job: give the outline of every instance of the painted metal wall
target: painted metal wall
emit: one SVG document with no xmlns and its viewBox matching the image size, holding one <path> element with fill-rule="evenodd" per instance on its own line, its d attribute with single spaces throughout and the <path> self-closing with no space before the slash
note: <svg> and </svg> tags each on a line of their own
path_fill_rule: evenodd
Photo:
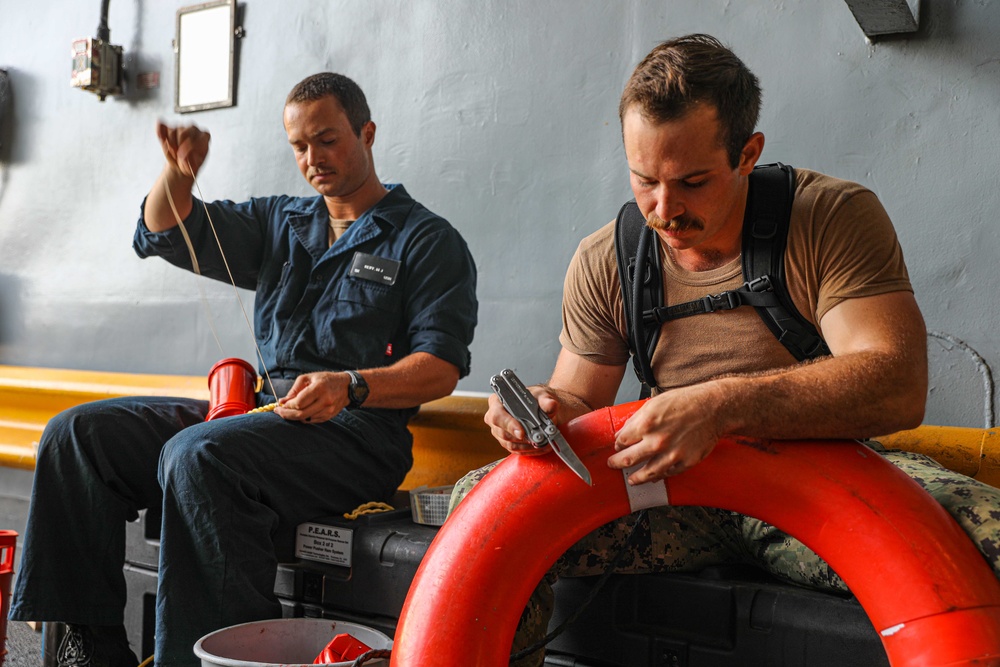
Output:
<svg viewBox="0 0 1000 667">
<path fill-rule="evenodd" d="M 111 42 L 125 46 L 133 84 L 138 72 L 160 71 L 160 88 L 104 101 L 69 86 L 71 40 L 95 34 L 101 3 L 61 0 L 39 3 L 0 0 L 0 67 L 9 70 L 11 95 L 0 131 L 0 364 L 188 374 L 203 374 L 219 356 L 253 356 L 251 341 L 231 287 L 199 280 L 156 260 L 139 261 L 129 246 L 140 202 L 163 164 L 153 132 L 156 118 L 196 123 L 212 131 L 212 152 L 199 180 L 206 197 L 235 199 L 277 193 L 311 194 L 296 168 L 281 126 L 282 99 L 294 83 L 315 71 L 334 70 L 349 74 L 366 90 L 378 128 L 374 154 L 382 180 L 403 182 L 414 196 L 453 222 L 467 238 L 479 265 L 481 310 L 472 372 L 459 389 L 484 392 L 490 374 L 511 365 L 529 382 L 545 380 L 557 354 L 562 275 L 579 239 L 612 218 L 629 191 L 617 117 L 617 97 L 633 65 L 660 39 L 695 31 L 713 33 L 734 48 L 763 81 L 765 101 L 760 128 L 768 138 L 764 157 L 858 181 L 876 190 L 897 225 L 920 304 L 931 331 L 932 384 L 927 423 L 981 427 L 988 418 L 989 369 L 1000 364 L 996 308 L 1000 155 L 1000 3 L 983 0 L 925 1 L 919 34 L 868 43 L 844 2 L 757 0 L 568 1 L 486 0 L 475 2 L 308 0 L 246 0 L 236 107 L 176 117 L 172 110 L 174 17 L 181 1 L 115 0 L 110 7 Z M 214 343 L 206 310 L 212 312 L 224 350 Z M 241 294 L 249 311 L 253 295 Z"/>
</svg>

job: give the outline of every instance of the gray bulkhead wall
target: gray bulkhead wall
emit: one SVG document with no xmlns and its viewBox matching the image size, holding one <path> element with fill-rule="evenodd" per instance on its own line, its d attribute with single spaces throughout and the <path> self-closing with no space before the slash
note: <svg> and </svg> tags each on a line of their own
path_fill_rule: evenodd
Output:
<svg viewBox="0 0 1000 667">
<path fill-rule="evenodd" d="M 38 4 L 0 0 L 0 67 L 10 72 L 10 96 L 0 129 L 0 364 L 201 375 L 221 356 L 253 357 L 251 341 L 231 287 L 200 280 L 156 260 L 139 261 L 129 246 L 140 202 L 163 165 L 154 133 L 155 119 L 196 123 L 212 132 L 212 152 L 199 180 L 205 197 L 235 199 L 277 193 L 312 194 L 296 168 L 281 125 L 282 99 L 296 81 L 319 70 L 336 70 L 355 78 L 367 92 L 378 127 L 374 156 L 382 180 L 403 182 L 414 196 L 453 222 L 467 238 L 479 266 L 480 322 L 473 351 L 473 372 L 458 388 L 485 392 L 490 374 L 511 365 L 529 382 L 545 381 L 557 355 L 562 276 L 579 239 L 612 218 L 629 191 L 617 116 L 617 96 L 635 63 L 660 39 L 695 31 L 713 33 L 732 46 L 761 78 L 766 94 L 760 128 L 768 136 L 764 161 L 782 161 L 864 183 L 880 196 L 897 227 L 928 328 L 932 373 L 927 423 L 984 426 L 988 372 L 1000 366 L 996 289 L 1000 158 L 1000 3 L 970 0 L 924 1 L 918 34 L 869 43 L 844 2 L 667 0 L 655 2 L 485 0 L 481 2 L 250 0 L 242 4 L 245 35 L 240 44 L 237 107 L 178 116 L 173 113 L 173 34 L 177 2 L 115 0 L 110 7 L 111 42 L 125 47 L 132 84 L 138 72 L 160 72 L 160 87 L 104 101 L 69 85 L 71 41 L 95 34 L 100 3 L 60 0 Z M 220 352 L 209 328 L 206 302 L 223 344 Z M 241 294 L 249 311 L 253 295 Z"/>
</svg>

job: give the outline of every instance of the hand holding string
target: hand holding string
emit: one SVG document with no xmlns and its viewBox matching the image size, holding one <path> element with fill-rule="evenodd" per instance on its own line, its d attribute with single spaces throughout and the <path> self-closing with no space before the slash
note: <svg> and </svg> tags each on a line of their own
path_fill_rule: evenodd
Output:
<svg viewBox="0 0 1000 667">
<path fill-rule="evenodd" d="M 189 126 L 171 127 L 158 120 L 156 130 L 168 166 L 173 172 L 193 180 L 206 160 L 211 137 L 210 133 L 193 125 Z"/>
</svg>

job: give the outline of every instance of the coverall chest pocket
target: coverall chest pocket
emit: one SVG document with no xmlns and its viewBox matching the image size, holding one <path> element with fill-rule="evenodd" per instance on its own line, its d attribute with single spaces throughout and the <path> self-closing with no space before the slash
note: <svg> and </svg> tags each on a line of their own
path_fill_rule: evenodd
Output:
<svg viewBox="0 0 1000 667">
<path fill-rule="evenodd" d="M 292 265 L 291 261 L 285 261 L 277 272 L 273 270 L 264 273 L 257 287 L 254 311 L 257 335 L 260 342 L 265 343 L 280 335 L 280 331 L 295 306 L 295 300 L 289 295 L 288 284 L 292 270 Z M 261 296 L 267 294 L 267 299 Z"/>
<path fill-rule="evenodd" d="M 352 368 L 376 367 L 385 365 L 387 348 L 394 334 L 399 330 L 403 314 L 402 287 L 400 283 L 390 286 L 363 279 L 348 277 L 341 280 L 328 313 L 323 313 L 329 320 L 320 324 L 320 343 L 325 349 L 321 352 Z"/>
</svg>

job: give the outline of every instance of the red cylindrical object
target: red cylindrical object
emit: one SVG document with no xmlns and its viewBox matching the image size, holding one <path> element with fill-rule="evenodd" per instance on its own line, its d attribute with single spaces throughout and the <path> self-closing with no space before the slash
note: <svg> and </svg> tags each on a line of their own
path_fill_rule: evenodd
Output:
<svg viewBox="0 0 1000 667">
<path fill-rule="evenodd" d="M 210 392 L 209 410 L 205 421 L 243 414 L 256 407 L 255 393 L 257 381 L 256 371 L 248 362 L 239 358 L 227 358 L 216 363 L 209 372 L 208 381 Z"/>
<path fill-rule="evenodd" d="M 723 438 L 705 461 L 665 482 L 670 504 L 720 507 L 757 517 L 798 538 L 825 559 L 850 587 L 878 631 L 893 667 L 995 664 L 1000 657 L 1000 584 L 988 564 L 959 526 L 917 483 L 868 448 L 852 441 L 774 441 L 746 438 Z M 472 664 L 482 667 L 506 666 L 518 619 L 538 581 L 564 551 L 595 528 L 632 511 L 622 472 L 606 467 L 616 432 L 641 403 L 637 402 L 596 411 L 564 425 L 562 433 L 592 474 L 593 487 L 584 484 L 555 456 L 509 456 L 474 488 L 439 531 L 421 564 L 406 599 L 396 631 L 391 666 L 422 667 L 431 664 Z M 891 566 L 873 568 L 873 553 Z"/>
<path fill-rule="evenodd" d="M 6 643 L 7 618 L 9 611 L 9 605 L 11 593 L 11 586 L 14 568 L 14 559 L 16 544 L 17 532 L 12 530 L 0 530 L 0 666 L 2 666 L 7 653 Z"/>
</svg>

